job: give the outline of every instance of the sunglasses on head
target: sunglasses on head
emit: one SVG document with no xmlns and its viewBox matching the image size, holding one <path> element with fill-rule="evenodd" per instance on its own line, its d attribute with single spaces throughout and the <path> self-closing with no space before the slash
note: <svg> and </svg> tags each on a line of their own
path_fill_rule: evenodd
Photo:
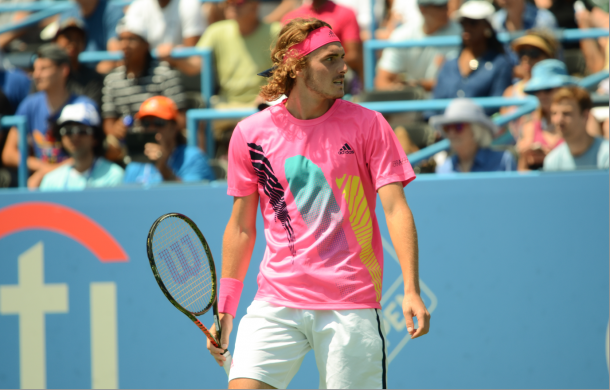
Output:
<svg viewBox="0 0 610 390">
<path fill-rule="evenodd" d="M 528 49 L 523 49 L 518 51 L 518 54 L 519 58 L 526 56 L 530 58 L 535 59 L 539 58 L 545 53 L 541 50 L 536 48 L 532 48 Z"/>
<path fill-rule="evenodd" d="M 161 128 L 166 126 L 168 122 L 169 121 L 159 118 L 151 118 L 149 119 L 143 119 L 140 121 L 142 126 L 146 128 L 152 127 Z"/>
<path fill-rule="evenodd" d="M 464 130 L 465 126 L 465 124 L 463 123 L 454 123 L 452 124 L 448 124 L 443 126 L 443 130 L 447 133 L 453 131 L 459 134 Z"/>
<path fill-rule="evenodd" d="M 67 126 L 62 126 L 59 130 L 59 132 L 61 136 L 81 135 L 93 135 L 93 128 L 89 126 L 79 125 L 65 125 Z"/>
</svg>

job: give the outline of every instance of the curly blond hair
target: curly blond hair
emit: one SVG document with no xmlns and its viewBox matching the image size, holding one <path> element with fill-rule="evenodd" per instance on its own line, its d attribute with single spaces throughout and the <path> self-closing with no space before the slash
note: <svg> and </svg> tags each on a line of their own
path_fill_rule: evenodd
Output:
<svg viewBox="0 0 610 390">
<path fill-rule="evenodd" d="M 289 95 L 294 85 L 295 81 L 296 71 L 303 69 L 306 65 L 308 56 L 298 57 L 291 53 L 291 47 L 304 41 L 310 32 L 317 29 L 325 26 L 331 28 L 329 24 L 323 21 L 313 18 L 307 19 L 295 18 L 282 28 L 275 46 L 271 48 L 271 58 L 275 68 L 271 76 L 268 80 L 268 84 L 261 88 L 261 95 L 268 101 L 272 101 L 278 99 L 282 94 Z"/>
</svg>

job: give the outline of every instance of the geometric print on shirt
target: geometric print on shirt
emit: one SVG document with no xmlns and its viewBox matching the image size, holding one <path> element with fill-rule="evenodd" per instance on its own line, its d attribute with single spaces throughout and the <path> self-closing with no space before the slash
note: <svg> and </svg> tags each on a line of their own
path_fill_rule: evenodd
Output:
<svg viewBox="0 0 610 390">
<path fill-rule="evenodd" d="M 362 184 L 358 176 L 346 175 L 336 179 L 337 186 L 341 189 L 348 207 L 350 215 L 350 222 L 357 241 L 361 248 L 360 253 L 360 258 L 362 262 L 367 268 L 372 279 L 376 294 L 376 301 L 379 302 L 381 298 L 382 280 L 382 272 L 374 252 L 372 244 L 373 232 L 373 226 L 369 208 Z"/>
</svg>

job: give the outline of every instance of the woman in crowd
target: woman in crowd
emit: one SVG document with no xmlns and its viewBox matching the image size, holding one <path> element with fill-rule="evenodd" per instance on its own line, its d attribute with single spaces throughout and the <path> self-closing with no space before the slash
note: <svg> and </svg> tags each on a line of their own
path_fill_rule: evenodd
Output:
<svg viewBox="0 0 610 390">
<path fill-rule="evenodd" d="M 534 113 L 531 120 L 523 125 L 522 131 L 517 143 L 517 150 L 520 156 L 518 170 L 529 170 L 542 168 L 544 157 L 563 141 L 561 135 L 550 123 L 550 108 L 553 94 L 556 89 L 563 86 L 576 84 L 576 79 L 568 75 L 567 68 L 563 62 L 555 59 L 547 59 L 536 64 L 532 69 L 532 78 L 524 85 L 524 92 L 535 95 L 540 103 L 538 110 Z"/>
<path fill-rule="evenodd" d="M 537 30 L 529 30 L 527 34 L 517 39 L 512 42 L 512 49 L 519 59 L 519 63 L 515 69 L 515 74 L 521 79 L 506 89 L 503 96 L 509 98 L 521 98 L 527 95 L 524 91 L 524 87 L 528 83 L 532 76 L 532 68 L 541 61 L 548 59 L 555 58 L 558 48 L 558 43 L 553 36 L 545 31 Z M 515 139 L 520 139 L 524 124 L 532 120 L 531 115 L 525 115 L 520 118 L 510 123 L 508 127 Z M 514 110 L 516 107 L 507 107 L 500 110 L 503 115 Z"/>
<path fill-rule="evenodd" d="M 495 9 L 488 1 L 473 0 L 463 4 L 455 14 L 463 29 L 462 38 L 462 47 L 458 57 L 445 63 L 439 74 L 436 86 L 433 92 L 434 99 L 451 98 L 501 96 L 512 81 L 512 66 L 510 60 L 504 51 L 503 46 L 498 40 L 489 20 Z M 487 110 L 489 115 L 498 110 Z"/>
<path fill-rule="evenodd" d="M 444 163 L 437 168 L 436 173 L 473 172 L 506 171 L 512 171 L 516 169 L 516 163 L 510 151 L 497 151 L 489 149 L 494 135 L 498 133 L 498 128 L 484 112 L 482 108 L 469 99 L 455 99 L 448 106 L 444 114 L 430 118 L 430 124 L 443 134 L 449 141 L 454 155 L 446 159 Z"/>
</svg>

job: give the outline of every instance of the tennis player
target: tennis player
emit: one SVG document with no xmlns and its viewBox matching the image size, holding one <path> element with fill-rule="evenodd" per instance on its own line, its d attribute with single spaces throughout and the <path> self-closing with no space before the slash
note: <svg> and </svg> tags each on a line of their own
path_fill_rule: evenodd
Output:
<svg viewBox="0 0 610 390">
<path fill-rule="evenodd" d="M 381 114 L 343 100 L 346 68 L 344 48 L 327 23 L 315 19 L 295 19 L 283 28 L 271 56 L 274 63 L 267 85 L 262 88 L 262 95 L 270 102 L 284 94 L 288 96 L 284 101 L 244 120 L 237 125 L 229 144 L 228 194 L 234 197 L 233 211 L 224 235 L 222 271 L 219 299 L 222 333 L 221 346 L 226 349 L 256 237 L 256 216 L 259 203 L 263 215 L 267 245 L 258 276 L 258 293 L 239 324 L 228 388 L 285 388 L 296 373 L 306 353 L 313 348 L 320 375 L 320 388 L 385 388 L 387 367 L 386 348 L 380 301 L 382 296 L 383 250 L 375 212 L 377 193 L 382 203 L 390 234 L 402 268 L 404 280 L 403 310 L 408 331 L 413 339 L 428 333 L 430 316 L 420 296 L 417 236 L 413 218 L 402 188 L 415 178 L 412 168 L 392 130 Z M 224 360 L 221 351 L 208 343 L 208 349 L 221 366 Z M 413 316 L 418 319 L 418 329 L 414 327 Z"/>
</svg>

